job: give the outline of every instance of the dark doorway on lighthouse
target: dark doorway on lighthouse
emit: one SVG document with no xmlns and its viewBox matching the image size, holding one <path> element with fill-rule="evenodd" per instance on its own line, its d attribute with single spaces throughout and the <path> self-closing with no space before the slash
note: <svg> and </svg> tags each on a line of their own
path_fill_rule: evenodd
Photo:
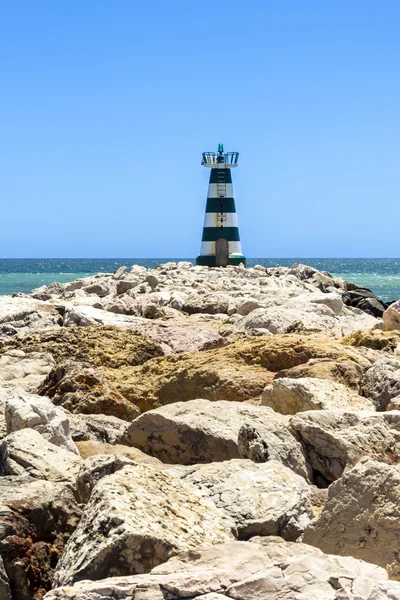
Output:
<svg viewBox="0 0 400 600">
<path fill-rule="evenodd" d="M 221 238 L 216 241 L 216 267 L 226 267 L 229 263 L 229 242 L 225 239 Z"/>
</svg>

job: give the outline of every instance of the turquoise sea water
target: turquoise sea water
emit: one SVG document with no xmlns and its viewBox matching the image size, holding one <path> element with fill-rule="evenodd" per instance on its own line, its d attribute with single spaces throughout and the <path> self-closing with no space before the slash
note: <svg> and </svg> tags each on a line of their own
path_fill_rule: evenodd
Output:
<svg viewBox="0 0 400 600">
<path fill-rule="evenodd" d="M 134 264 L 138 264 L 148 267 L 155 267 L 157 264 L 171 260 L 194 260 L 168 258 L 146 259 L 123 258 L 119 259 L 0 259 L 0 295 L 7 295 L 17 292 L 28 292 L 35 288 L 55 281 L 66 282 L 101 272 L 112 272 L 122 265 L 130 266 Z M 378 296 L 385 300 L 395 300 L 400 298 L 400 259 L 332 259 L 300 258 L 254 258 L 247 261 L 249 267 L 259 264 L 269 267 L 278 266 L 290 266 L 294 263 L 303 263 L 344 278 L 371 289 Z"/>
</svg>

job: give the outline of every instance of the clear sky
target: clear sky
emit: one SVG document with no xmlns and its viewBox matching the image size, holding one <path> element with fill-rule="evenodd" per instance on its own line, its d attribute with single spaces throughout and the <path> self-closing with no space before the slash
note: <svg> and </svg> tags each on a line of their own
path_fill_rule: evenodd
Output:
<svg viewBox="0 0 400 600">
<path fill-rule="evenodd" d="M 239 166 L 233 173 L 243 251 L 250 257 L 400 257 L 400 147 L 400 3 L 396 0 L 247 0 L 203 2 L 172 0 L 17 0 L 0 4 L 0 257 L 194 257 L 199 253 L 209 172 L 200 165 L 202 151 L 215 150 L 218 142 L 240 153 Z"/>
</svg>

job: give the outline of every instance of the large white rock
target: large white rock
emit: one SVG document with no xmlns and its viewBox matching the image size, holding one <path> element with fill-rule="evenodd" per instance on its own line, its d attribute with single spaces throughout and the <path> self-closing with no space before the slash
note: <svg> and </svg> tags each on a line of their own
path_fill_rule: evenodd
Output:
<svg viewBox="0 0 400 600">
<path fill-rule="evenodd" d="M 245 540 L 257 535 L 265 536 L 278 535 L 289 541 L 294 541 L 299 537 L 312 518 L 311 489 L 304 479 L 283 465 L 272 461 L 260 465 L 248 460 L 233 459 L 229 461 L 187 467 L 181 477 L 196 486 L 234 521 L 239 539 Z"/>
<path fill-rule="evenodd" d="M 149 574 L 79 582 L 73 586 L 54 589 L 45 596 L 45 600 L 107 600 L 114 598 L 121 600 L 221 600 L 225 598 L 240 600 L 380 600 L 400 600 L 400 583 L 388 580 L 386 570 L 353 558 L 325 555 L 317 549 L 301 543 L 276 542 L 274 537 L 269 544 L 267 537 L 264 545 L 247 542 L 233 542 L 178 554 L 166 563 L 158 566 Z"/>
<path fill-rule="evenodd" d="M 296 306 L 277 306 L 265 309 L 259 308 L 254 310 L 240 320 L 237 324 L 239 330 L 245 331 L 261 329 L 273 334 L 284 333 L 294 326 L 299 327 L 304 331 L 320 331 L 331 328 L 337 325 L 337 320 L 332 310 L 323 305 L 306 305 L 300 307 Z"/>
<path fill-rule="evenodd" d="M 242 426 L 246 425 L 253 429 L 261 425 L 265 428 L 263 438 L 270 449 L 269 458 L 281 462 L 301 475 L 307 477 L 306 461 L 300 444 L 288 430 L 288 420 L 267 407 L 261 407 L 243 403 L 223 401 L 212 402 L 204 399 L 198 399 L 185 402 L 178 402 L 149 411 L 141 415 L 131 423 L 128 432 L 130 443 L 143 451 L 168 463 L 190 464 L 222 461 L 243 456 L 244 450 L 240 452 L 238 446 L 238 436 Z M 262 462 L 268 459 L 265 452 Z"/>
<path fill-rule="evenodd" d="M 363 457 L 368 456 L 382 462 L 391 464 L 400 462 L 400 433 L 397 422 L 390 423 L 390 418 L 400 420 L 400 412 L 392 413 L 385 413 L 337 411 L 322 410 L 299 413 L 292 418 L 291 426 L 303 444 L 312 468 L 319 472 L 329 481 L 333 481 L 339 478 L 345 470 L 351 468 Z"/>
<path fill-rule="evenodd" d="M 0 475 L 29 475 L 34 478 L 75 484 L 76 477 L 79 471 L 81 460 L 77 455 L 67 450 L 60 448 L 49 442 L 39 433 L 33 429 L 24 429 L 14 432 L 5 437 L 0 444 Z"/>
<path fill-rule="evenodd" d="M 0 355 L 0 375 L 3 380 L 3 385 L 9 387 L 19 387 L 28 392 L 35 392 L 44 380 L 55 364 L 52 355 L 48 353 L 35 352 L 27 354 L 21 350 L 11 350 Z"/>
<path fill-rule="evenodd" d="M 5 390 L 7 397 L 5 404 L 5 416 L 7 427 L 7 433 L 11 433 L 23 429 L 34 429 L 40 433 L 46 440 L 57 446 L 78 454 L 78 450 L 71 436 L 69 422 L 68 418 L 64 411 L 54 406 L 48 398 L 27 393 L 18 388 Z"/>
<path fill-rule="evenodd" d="M 32 298 L 27 297 L 21 298 L 19 297 L 15 298 L 8 296 L 0 296 L 0 341 L 6 342 L 8 337 L 20 333 L 25 333 L 29 331 L 58 327 L 59 325 L 60 316 L 55 308 L 45 302 Z"/>
<path fill-rule="evenodd" d="M 350 390 L 342 384 L 325 379 L 305 377 L 303 378 L 275 378 L 272 385 L 266 386 L 262 395 L 261 404 L 266 406 L 270 406 L 275 411 L 285 415 L 312 410 L 338 409 L 359 410 L 372 410 L 374 407 L 371 401 L 358 395 L 353 391 Z"/>
<path fill-rule="evenodd" d="M 103 477 L 94 488 L 79 525 L 70 539 L 58 564 L 54 581 L 55 585 L 65 585 L 83 579 L 99 579 L 103 577 L 147 572 L 157 565 L 167 560 L 175 552 L 221 543 L 232 539 L 231 526 L 211 501 L 201 497 L 194 487 L 165 472 L 144 465 L 129 465 L 113 474 Z"/>
<path fill-rule="evenodd" d="M 387 308 L 383 314 L 382 318 L 384 322 L 385 331 L 400 330 L 400 301 L 396 301 Z"/>
<path fill-rule="evenodd" d="M 346 556 L 350 554 L 355 557 L 387 568 L 392 578 L 400 579 L 400 540 L 398 532 L 398 525 L 400 518 L 400 468 L 364 457 L 357 465 L 329 487 L 328 499 L 319 518 L 306 529 L 303 541 L 318 547 L 323 551 Z"/>
</svg>

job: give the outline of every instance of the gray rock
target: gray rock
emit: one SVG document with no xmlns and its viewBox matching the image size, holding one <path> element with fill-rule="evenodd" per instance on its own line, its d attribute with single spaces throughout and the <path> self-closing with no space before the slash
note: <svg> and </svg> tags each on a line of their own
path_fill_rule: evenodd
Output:
<svg viewBox="0 0 400 600">
<path fill-rule="evenodd" d="M 350 557 L 342 557 L 322 554 L 319 550 L 301 543 L 276 543 L 273 537 L 273 543 L 264 545 L 246 542 L 233 542 L 178 554 L 166 563 L 157 567 L 149 574 L 120 577 L 98 581 L 86 581 L 77 583 L 72 587 L 55 589 L 48 593 L 45 600 L 107 600 L 112 597 L 122 600 L 179 600 L 183 599 L 210 600 L 225 598 L 240 600 L 321 600 L 400 600 L 400 583 L 388 581 L 386 570 Z"/>
<path fill-rule="evenodd" d="M 68 417 L 62 410 L 55 407 L 48 398 L 27 393 L 22 390 L 14 389 L 9 389 L 7 399 L 5 403 L 5 417 L 7 425 L 7 434 L 24 429 L 34 429 L 44 437 L 48 441 L 57 446 L 78 454 L 76 446 L 71 437 Z"/>
<path fill-rule="evenodd" d="M 238 438 L 241 427 L 247 424 L 255 426 L 262 425 L 274 436 L 280 440 L 279 448 L 272 455 L 274 459 L 280 460 L 300 473 L 306 475 L 306 463 L 298 443 L 287 429 L 288 424 L 286 419 L 276 414 L 269 408 L 234 402 L 222 401 L 212 402 L 207 400 L 199 399 L 185 402 L 178 402 L 146 412 L 132 422 L 128 430 L 131 445 L 138 447 L 147 454 L 154 456 L 167 463 L 191 464 L 221 461 L 239 457 Z"/>
<path fill-rule="evenodd" d="M 10 434 L 3 439 L 0 445 L 0 475 L 29 475 L 34 478 L 74 484 L 80 466 L 81 460 L 76 454 L 58 447 L 50 443 L 39 433 L 32 429 L 23 429 Z"/>
<path fill-rule="evenodd" d="M 303 447 L 287 428 L 287 422 L 279 415 L 274 414 L 272 410 L 267 422 L 248 422 L 241 426 L 238 435 L 238 451 L 241 458 L 247 458 L 256 463 L 264 463 L 271 460 L 280 463 L 299 475 L 303 477 L 309 482 L 312 478 L 311 471 Z"/>
<path fill-rule="evenodd" d="M 303 541 L 318 547 L 323 551 L 343 555 L 352 555 L 357 558 L 385 567 L 393 579 L 400 579 L 400 542 L 398 534 L 398 524 L 400 517 L 400 467 L 385 464 L 365 457 L 357 465 L 329 487 L 328 499 L 319 518 L 305 530 Z"/>
<path fill-rule="evenodd" d="M 294 541 L 300 536 L 311 520 L 312 514 L 310 486 L 303 479 L 281 464 L 273 461 L 261 464 L 257 464 L 247 460 L 236 459 L 228 461 L 188 467 L 181 477 L 199 488 L 204 496 L 208 497 L 235 522 L 238 539 L 245 540 L 256 535 L 266 536 L 278 535 L 289 541 Z"/>
<path fill-rule="evenodd" d="M 104 477 L 118 471 L 128 465 L 134 465 L 133 461 L 125 456 L 112 454 L 106 455 L 99 454 L 88 458 L 82 462 L 77 479 L 77 497 L 79 502 L 86 504 L 89 500 L 93 489 L 98 482 Z"/>
<path fill-rule="evenodd" d="M 144 465 L 129 465 L 111 475 L 104 476 L 94 488 L 79 525 L 70 539 L 57 567 L 54 580 L 55 586 L 65 585 L 84 579 L 98 579 L 106 577 L 148 572 L 155 566 L 169 559 L 172 553 L 225 542 L 232 539 L 232 534 L 219 511 L 211 501 L 200 497 L 193 486 L 181 481 L 165 472 Z"/>
<path fill-rule="evenodd" d="M 351 468 L 363 457 L 368 456 L 385 463 L 391 464 L 400 462 L 400 432 L 387 421 L 386 413 L 353 412 L 345 411 L 311 411 L 298 414 L 292 418 L 291 426 L 303 444 L 312 467 L 319 472 L 329 481 L 333 481 L 339 478 L 345 470 Z"/>
<path fill-rule="evenodd" d="M 103 281 L 98 281 L 100 282 L 95 282 L 88 286 L 83 288 L 84 291 L 88 294 L 94 294 L 100 297 L 103 297 L 109 295 L 111 291 L 109 286 Z"/>
<path fill-rule="evenodd" d="M 366 371 L 362 387 L 362 391 L 364 395 L 371 399 L 377 410 L 383 411 L 387 409 L 390 401 L 400 395 L 400 361 L 393 358 L 385 358 L 378 361 L 370 368 Z"/>
<path fill-rule="evenodd" d="M 115 271 L 114 275 L 114 279 L 118 280 L 123 278 L 127 272 L 127 267 L 125 266 L 121 266 Z"/>
<path fill-rule="evenodd" d="M 127 432 L 130 422 L 111 416 L 91 414 L 86 415 L 80 414 L 75 414 L 65 411 L 69 419 L 72 439 L 76 442 L 93 440 L 94 441 L 112 444 L 125 444 L 129 442 Z"/>
<path fill-rule="evenodd" d="M 182 309 L 189 314 L 201 313 L 214 314 L 225 314 L 228 312 L 229 304 L 229 297 L 225 294 L 218 294 L 215 293 L 206 295 L 192 294 L 186 297 L 185 302 Z"/>
</svg>

